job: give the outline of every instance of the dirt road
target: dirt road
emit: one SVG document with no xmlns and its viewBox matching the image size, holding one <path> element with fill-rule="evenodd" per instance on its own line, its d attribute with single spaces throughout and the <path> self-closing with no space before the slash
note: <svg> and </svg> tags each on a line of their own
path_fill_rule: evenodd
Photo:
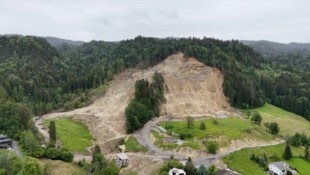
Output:
<svg viewBox="0 0 310 175">
<path fill-rule="evenodd" d="M 172 156 L 173 154 L 176 159 L 187 159 L 189 156 L 185 154 L 176 153 L 169 151 L 163 150 L 155 145 L 150 137 L 152 128 L 158 123 L 161 122 L 170 120 L 166 117 L 162 116 L 151 121 L 146 124 L 145 125 L 141 130 L 137 131 L 134 135 L 138 140 L 140 144 L 148 148 L 149 152 L 152 156 L 156 156 L 165 159 L 169 158 L 171 154 Z M 237 148 L 229 149 L 225 151 L 217 153 L 218 154 L 212 155 L 202 156 L 192 157 L 194 165 L 197 166 L 203 165 L 208 166 L 212 164 L 214 164 L 219 167 L 224 169 L 223 164 L 219 163 L 221 158 L 233 152 L 240 150 L 244 148 L 250 148 L 266 146 L 270 146 L 280 144 L 286 142 L 283 140 L 275 140 L 275 141 L 268 143 L 259 144 L 254 146 L 241 145 Z M 180 119 L 175 119 L 178 120 Z"/>
</svg>

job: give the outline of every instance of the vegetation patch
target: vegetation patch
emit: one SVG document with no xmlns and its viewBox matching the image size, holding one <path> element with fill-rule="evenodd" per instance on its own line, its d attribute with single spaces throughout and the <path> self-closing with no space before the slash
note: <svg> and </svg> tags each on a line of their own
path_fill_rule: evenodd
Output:
<svg viewBox="0 0 310 175">
<path fill-rule="evenodd" d="M 82 167 L 78 166 L 77 164 L 65 162 L 58 160 L 39 159 L 38 160 L 39 164 L 41 165 L 42 171 L 45 174 L 52 175 L 71 174 L 75 174 L 79 175 L 81 174 L 85 175 L 88 173 L 87 170 Z"/>
<path fill-rule="evenodd" d="M 293 158 L 289 160 L 285 160 L 282 158 L 285 147 L 285 144 L 279 144 L 279 145 L 263 147 L 253 148 L 246 148 L 239 151 L 237 151 L 228 155 L 223 158 L 224 163 L 226 163 L 230 169 L 236 171 L 245 175 L 267 175 L 268 173 L 261 168 L 258 164 L 250 160 L 251 155 L 254 154 L 257 156 L 261 156 L 265 154 L 268 162 L 283 161 L 287 162 L 291 167 L 295 168 L 301 173 L 305 172 L 309 172 L 308 170 L 310 166 L 310 162 L 305 160 L 301 157 L 304 153 L 304 149 L 301 147 L 291 147 L 292 154 Z"/>
<path fill-rule="evenodd" d="M 262 123 L 273 122 L 274 122 L 278 123 L 280 130 L 279 134 L 283 136 L 290 135 L 293 133 L 297 132 L 304 133 L 308 135 L 310 135 L 310 122 L 304 118 L 300 116 L 282 109 L 267 103 L 262 107 L 258 108 L 254 109 L 254 110 L 259 112 L 263 119 Z"/>
<path fill-rule="evenodd" d="M 188 124 L 188 120 L 184 121 L 180 121 L 164 122 L 160 123 L 161 126 L 167 129 L 168 133 L 175 133 L 177 135 L 173 137 L 191 141 L 195 138 L 201 141 L 206 141 L 210 140 L 217 141 L 220 147 L 224 147 L 228 145 L 232 140 L 243 139 L 253 139 L 267 141 L 273 140 L 275 137 L 268 133 L 260 126 L 254 124 L 247 120 L 242 119 L 235 117 L 227 117 L 229 118 L 217 119 L 208 119 L 196 121 L 193 121 L 192 124 Z M 202 122 L 204 126 L 205 124 L 205 129 L 201 129 Z"/>
<path fill-rule="evenodd" d="M 140 144 L 135 137 L 132 136 L 131 135 L 125 143 L 126 151 L 132 152 L 147 151 L 147 149 L 141 145 Z"/>
<path fill-rule="evenodd" d="M 93 139 L 87 127 L 80 122 L 76 121 L 75 121 L 71 118 L 67 117 L 63 117 L 61 118 L 55 119 L 56 127 L 56 131 L 57 139 L 59 139 L 65 148 L 71 151 L 83 153 L 87 153 L 86 148 L 92 146 L 92 139 Z M 51 120 L 43 120 L 43 125 L 47 127 L 49 124 Z"/>
</svg>

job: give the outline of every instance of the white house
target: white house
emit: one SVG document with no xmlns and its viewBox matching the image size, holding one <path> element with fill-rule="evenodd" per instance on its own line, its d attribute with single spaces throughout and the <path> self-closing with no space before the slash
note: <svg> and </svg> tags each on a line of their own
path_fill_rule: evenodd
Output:
<svg viewBox="0 0 310 175">
<path fill-rule="evenodd" d="M 129 156 L 128 158 L 127 154 L 123 153 L 120 153 L 116 155 L 115 161 L 117 166 L 120 167 L 127 166 L 129 163 Z"/>
<path fill-rule="evenodd" d="M 170 169 L 169 174 L 170 175 L 186 175 L 186 172 L 185 171 L 181 169 L 173 168 L 174 169 Z"/>
<path fill-rule="evenodd" d="M 288 164 L 284 162 L 272 162 L 274 163 L 270 163 L 268 166 L 270 173 L 274 175 L 287 175 L 287 171 L 290 169 Z"/>
</svg>

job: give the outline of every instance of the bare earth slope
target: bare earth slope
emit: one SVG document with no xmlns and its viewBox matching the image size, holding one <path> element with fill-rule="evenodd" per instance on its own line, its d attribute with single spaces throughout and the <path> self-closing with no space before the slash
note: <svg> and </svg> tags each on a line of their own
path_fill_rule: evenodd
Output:
<svg viewBox="0 0 310 175">
<path fill-rule="evenodd" d="M 187 115 L 198 116 L 224 114 L 231 114 L 235 111 L 229 105 L 227 98 L 224 96 L 222 88 L 223 77 L 219 70 L 206 66 L 194 58 L 184 58 L 183 54 L 179 53 L 171 56 L 161 63 L 154 67 L 146 70 L 127 70 L 120 74 L 111 82 L 105 95 L 88 106 L 67 112 L 53 113 L 42 116 L 43 118 L 50 119 L 56 117 L 71 116 L 87 125 L 91 132 L 92 136 L 96 139 L 95 143 L 100 145 L 104 152 L 108 152 L 114 147 L 114 143 L 120 138 L 126 136 L 124 111 L 134 93 L 134 85 L 136 80 L 144 78 L 150 80 L 152 76 L 156 71 L 162 73 L 165 79 L 167 87 L 165 95 L 167 102 L 162 107 L 162 115 L 171 115 L 175 117 L 183 117 Z"/>
</svg>

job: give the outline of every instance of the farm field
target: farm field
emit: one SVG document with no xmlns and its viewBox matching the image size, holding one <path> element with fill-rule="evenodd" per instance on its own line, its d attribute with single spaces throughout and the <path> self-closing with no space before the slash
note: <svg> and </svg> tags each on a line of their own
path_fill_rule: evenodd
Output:
<svg viewBox="0 0 310 175">
<path fill-rule="evenodd" d="M 263 119 L 262 123 L 269 122 L 277 122 L 280 128 L 280 135 L 284 136 L 288 135 L 292 135 L 297 132 L 303 132 L 307 135 L 310 135 L 310 122 L 308 121 L 304 118 L 300 116 L 282 109 L 267 103 L 264 106 L 256 109 L 253 109 L 260 113 Z"/>
<path fill-rule="evenodd" d="M 193 128 L 188 128 L 186 121 L 174 121 L 169 123 L 165 122 L 160 123 L 161 127 L 167 128 L 168 134 L 173 132 L 178 135 L 174 137 L 179 137 L 182 133 L 185 137 L 185 140 L 202 140 L 207 139 L 216 140 L 219 144 L 220 147 L 224 147 L 230 144 L 231 140 L 237 140 L 248 139 L 266 141 L 270 141 L 275 139 L 276 137 L 266 132 L 264 128 L 260 126 L 253 124 L 248 120 L 243 119 L 236 117 L 230 117 L 226 118 L 222 118 L 214 119 L 213 118 L 201 120 L 195 120 Z M 199 129 L 201 123 L 204 123 L 207 129 L 203 130 Z"/>
<path fill-rule="evenodd" d="M 64 147 L 71 151 L 76 152 L 83 153 L 87 153 L 86 148 L 92 146 L 92 139 L 93 139 L 87 127 L 80 122 L 76 121 L 71 118 L 67 117 L 63 117 L 61 118 L 57 118 L 55 119 L 56 127 L 56 138 L 60 140 Z M 46 127 L 48 127 L 49 123 L 51 120 L 44 120 L 42 124 Z"/>
<path fill-rule="evenodd" d="M 250 160 L 249 158 L 253 152 L 256 156 L 263 156 L 263 154 L 266 154 L 269 164 L 270 162 L 279 161 L 283 161 L 282 156 L 285 146 L 285 144 L 278 144 L 280 145 L 262 147 L 252 148 L 246 148 L 239 151 L 234 152 L 223 158 L 224 163 L 226 163 L 229 168 L 233 170 L 241 173 L 245 175 L 267 175 L 267 172 L 266 172 L 256 163 Z M 290 164 L 290 166 L 295 168 L 301 173 L 307 175 L 304 173 L 309 172 L 310 162 L 305 161 L 304 159 L 300 158 L 300 155 L 303 155 L 304 151 L 305 150 L 301 147 L 293 147 L 291 146 L 292 153 L 294 158 L 290 160 L 285 160 L 286 162 Z"/>
<path fill-rule="evenodd" d="M 67 175 L 71 174 L 78 175 L 87 175 L 88 173 L 88 171 L 77 165 L 77 164 L 65 162 L 58 160 L 39 159 L 38 160 L 40 165 L 43 170 L 46 166 L 50 175 Z"/>
</svg>

